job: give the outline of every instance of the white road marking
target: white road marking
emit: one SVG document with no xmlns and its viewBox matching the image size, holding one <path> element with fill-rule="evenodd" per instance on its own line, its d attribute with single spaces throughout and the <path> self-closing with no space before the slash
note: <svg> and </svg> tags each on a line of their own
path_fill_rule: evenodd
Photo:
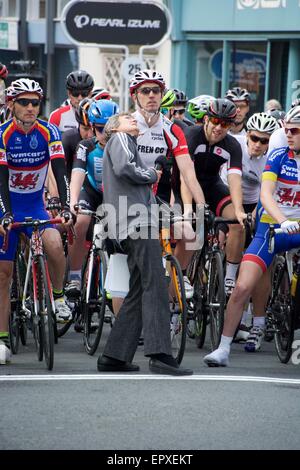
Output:
<svg viewBox="0 0 300 470">
<path fill-rule="evenodd" d="M 32 381 L 80 381 L 103 380 L 124 380 L 135 381 L 148 380 L 152 381 L 173 380 L 196 381 L 212 381 L 235 382 L 248 382 L 265 383 L 288 384 L 300 385 L 300 379 L 288 378 L 266 377 L 244 376 L 211 375 L 198 375 L 178 377 L 174 376 L 162 375 L 123 374 L 71 374 L 69 375 L 50 374 L 46 375 L 0 375 L 0 382 Z"/>
</svg>

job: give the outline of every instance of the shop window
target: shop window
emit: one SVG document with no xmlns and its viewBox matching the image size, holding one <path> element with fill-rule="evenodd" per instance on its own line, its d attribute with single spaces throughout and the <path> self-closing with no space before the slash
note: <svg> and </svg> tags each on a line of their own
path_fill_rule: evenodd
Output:
<svg viewBox="0 0 300 470">
<path fill-rule="evenodd" d="M 264 107 L 265 87 L 267 60 L 267 42 L 231 42 L 231 61 L 229 87 L 238 86 L 247 89 L 251 95 L 251 112 L 258 112 L 263 111 Z"/>
</svg>

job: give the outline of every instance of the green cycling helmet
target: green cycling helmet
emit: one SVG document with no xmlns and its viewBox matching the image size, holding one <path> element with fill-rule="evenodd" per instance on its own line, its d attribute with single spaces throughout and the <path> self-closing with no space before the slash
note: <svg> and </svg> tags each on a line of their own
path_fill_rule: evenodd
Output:
<svg viewBox="0 0 300 470">
<path fill-rule="evenodd" d="M 162 99 L 160 108 L 170 109 L 173 105 L 174 101 L 176 100 L 176 96 L 172 89 L 168 90 L 167 90 Z"/>
</svg>

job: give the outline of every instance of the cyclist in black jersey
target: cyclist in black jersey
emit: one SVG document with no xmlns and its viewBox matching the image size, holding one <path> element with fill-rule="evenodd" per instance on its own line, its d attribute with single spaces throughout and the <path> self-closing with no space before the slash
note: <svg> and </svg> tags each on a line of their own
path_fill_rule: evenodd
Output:
<svg viewBox="0 0 300 470">
<path fill-rule="evenodd" d="M 65 153 L 66 164 L 67 168 L 67 175 L 70 181 L 72 171 L 73 163 L 76 153 L 76 149 L 80 141 L 90 139 L 93 137 L 93 129 L 89 122 L 88 117 L 88 111 L 91 104 L 93 100 L 88 98 L 84 98 L 80 103 L 78 108 L 75 112 L 75 116 L 78 123 L 78 129 L 72 129 L 64 133 L 62 137 L 62 141 Z"/>
<path fill-rule="evenodd" d="M 242 166 L 242 150 L 240 145 L 234 137 L 227 135 L 229 129 L 237 114 L 236 105 L 227 99 L 217 99 L 210 102 L 208 112 L 204 119 L 204 127 L 196 126 L 188 130 L 186 134 L 190 154 L 194 162 L 196 175 L 204 193 L 205 200 L 216 214 L 230 219 L 236 218 L 240 225 L 230 225 L 226 247 L 227 265 L 225 287 L 228 293 L 233 289 L 236 271 L 242 257 L 243 239 L 241 232 L 244 228 L 243 221 L 246 217 L 242 203 L 242 188 L 241 184 Z M 223 183 L 219 175 L 220 167 L 227 162 L 229 188 Z M 184 198 L 184 203 L 191 203 L 191 196 L 183 180 L 181 186 L 181 192 Z"/>
</svg>

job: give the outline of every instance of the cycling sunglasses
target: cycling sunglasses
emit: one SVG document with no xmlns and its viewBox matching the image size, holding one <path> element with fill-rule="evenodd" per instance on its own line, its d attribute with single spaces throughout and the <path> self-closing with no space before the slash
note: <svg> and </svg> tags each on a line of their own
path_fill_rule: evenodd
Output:
<svg viewBox="0 0 300 470">
<path fill-rule="evenodd" d="M 299 133 L 300 135 L 300 128 L 285 128 L 285 133 L 288 134 L 289 132 L 294 136 L 298 135 Z"/>
<path fill-rule="evenodd" d="M 156 95 L 160 94 L 162 91 L 160 87 L 158 86 L 154 86 L 156 87 L 145 87 L 138 89 L 138 92 L 141 94 L 146 95 L 150 95 L 151 92 Z"/>
<path fill-rule="evenodd" d="M 210 122 L 215 126 L 221 125 L 222 128 L 226 129 L 232 126 L 232 122 L 230 122 L 223 120 L 219 118 L 213 117 L 209 117 L 209 122 Z"/>
<path fill-rule="evenodd" d="M 40 104 L 40 100 L 38 99 L 18 98 L 20 99 L 16 99 L 15 102 L 16 102 L 23 107 L 27 107 L 30 103 L 33 107 L 38 107 Z"/>
<path fill-rule="evenodd" d="M 174 116 L 176 114 L 183 115 L 185 113 L 185 109 L 181 109 L 179 110 L 174 110 Z"/>
<path fill-rule="evenodd" d="M 84 98 L 88 97 L 90 93 L 90 91 L 88 90 L 70 90 L 70 92 L 73 97 L 77 97 L 82 96 Z"/>
<path fill-rule="evenodd" d="M 260 143 L 263 145 L 265 145 L 269 144 L 269 140 L 271 139 L 265 138 L 261 138 L 257 136 L 253 135 L 249 135 L 250 140 L 255 143 L 261 142 Z"/>
</svg>

